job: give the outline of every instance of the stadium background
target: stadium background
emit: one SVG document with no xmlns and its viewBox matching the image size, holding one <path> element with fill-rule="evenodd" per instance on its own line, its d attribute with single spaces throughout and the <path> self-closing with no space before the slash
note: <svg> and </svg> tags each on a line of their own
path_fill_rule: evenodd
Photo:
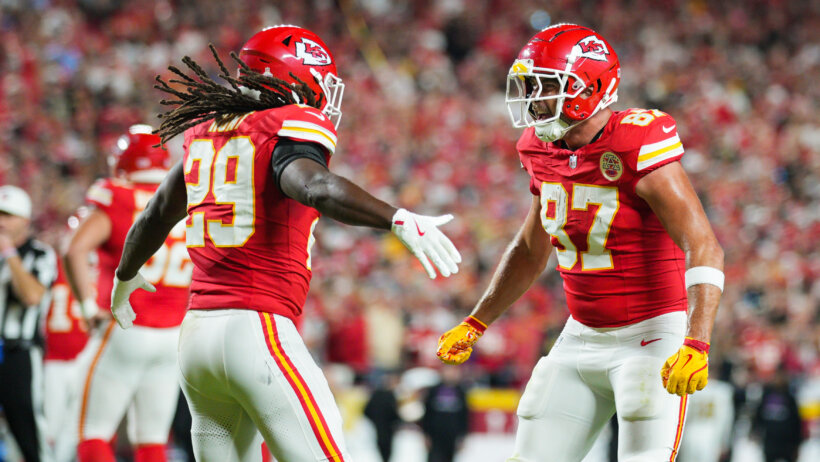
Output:
<svg viewBox="0 0 820 462">
<path fill-rule="evenodd" d="M 616 109 L 636 107 L 658 108 L 675 116 L 687 153 L 683 160 L 725 252 L 727 284 L 714 332 L 711 376 L 733 384 L 737 396 L 736 448 L 754 459 L 754 444 L 746 435 L 760 389 L 781 369 L 800 399 L 808 440 L 802 447 L 805 461 L 820 443 L 820 190 L 820 86 L 820 3 L 805 1 L 493 1 L 226 1 L 4 0 L 0 2 L 0 184 L 16 184 L 30 191 L 35 207 L 34 227 L 41 238 L 56 245 L 66 219 L 79 205 L 93 179 L 107 174 L 106 158 L 118 136 L 133 122 L 158 123 L 160 93 L 152 88 L 154 77 L 187 54 L 217 74 L 206 45 L 212 42 L 225 58 L 261 26 L 283 23 L 299 24 L 320 34 L 334 55 L 346 87 L 334 169 L 387 200 L 424 213 L 452 212 L 458 218 L 445 228 L 466 258 L 457 277 L 432 282 L 392 236 L 320 221 L 314 253 L 314 278 L 303 323 L 303 335 L 328 372 L 351 431 L 351 446 L 370 455 L 367 424 L 360 416 L 371 385 L 386 371 L 408 372 L 398 386 L 404 417 L 418 418 L 420 389 L 440 370 L 433 353 L 436 337 L 469 311 L 530 205 L 526 174 L 519 170 L 514 145 L 518 132 L 510 127 L 503 96 L 506 72 L 516 53 L 531 35 L 552 22 L 575 22 L 593 27 L 611 42 L 622 60 L 623 78 Z M 500 449 L 499 461 L 509 448 L 515 403 L 534 363 L 552 344 L 566 317 L 558 274 L 548 269 L 529 293 L 488 331 L 470 362 L 459 369 L 462 382 L 471 389 L 472 429 L 461 457 Z M 412 423 L 400 430 L 401 461 L 423 460 L 423 441 Z M 179 140 L 169 147 L 179 157 Z"/>
</svg>

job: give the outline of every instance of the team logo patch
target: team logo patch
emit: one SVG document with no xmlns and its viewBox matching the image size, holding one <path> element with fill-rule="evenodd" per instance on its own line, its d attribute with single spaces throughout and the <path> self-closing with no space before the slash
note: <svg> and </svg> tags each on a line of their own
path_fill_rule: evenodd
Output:
<svg viewBox="0 0 820 462">
<path fill-rule="evenodd" d="M 295 42 L 296 57 L 302 60 L 305 65 L 323 66 L 331 64 L 330 54 L 319 44 L 307 38 L 303 38 L 300 42 Z"/>
<path fill-rule="evenodd" d="M 601 156 L 599 164 L 602 175 L 609 181 L 617 181 L 621 176 L 623 172 L 623 167 L 622 162 L 618 156 L 611 152 L 606 152 Z"/>
<path fill-rule="evenodd" d="M 574 50 L 577 56 L 600 61 L 607 61 L 607 56 L 610 53 L 605 43 L 600 39 L 593 35 L 594 36 L 589 36 L 579 41 L 575 46 L 578 50 Z"/>
</svg>

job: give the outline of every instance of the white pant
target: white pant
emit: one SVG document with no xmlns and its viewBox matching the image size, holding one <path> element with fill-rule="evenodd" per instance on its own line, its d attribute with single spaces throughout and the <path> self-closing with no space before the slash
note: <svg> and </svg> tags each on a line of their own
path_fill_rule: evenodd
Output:
<svg viewBox="0 0 820 462">
<path fill-rule="evenodd" d="M 110 441 L 123 417 L 128 413 L 128 436 L 132 445 L 155 444 L 166 444 L 178 400 L 179 388 L 176 346 L 180 328 L 156 328 L 137 326 L 124 330 L 111 321 L 104 332 L 95 334 L 102 337 L 92 353 L 83 391 L 79 431 L 81 441 L 96 439 Z"/>
<path fill-rule="evenodd" d="M 200 462 L 227 462 L 261 460 L 259 432 L 279 462 L 331 461 L 349 461 L 350 457 L 344 444 L 341 417 L 326 380 L 307 349 L 292 322 L 285 317 L 246 310 L 190 310 L 184 319 L 180 335 L 179 352 L 182 386 L 193 417 L 192 436 L 196 459 Z"/>
<path fill-rule="evenodd" d="M 85 349 L 75 358 L 71 360 L 45 360 L 44 365 L 44 398 L 43 403 L 46 422 L 46 439 L 52 447 L 56 462 L 70 462 L 76 458 L 76 448 L 78 440 L 78 425 L 82 392 L 91 351 L 96 347 L 90 341 Z"/>
<path fill-rule="evenodd" d="M 662 385 L 660 370 L 665 360 L 679 349 L 684 338 L 686 322 L 685 312 L 676 312 L 663 315 L 625 327 L 601 329 L 590 328 L 570 318 L 549 354 L 538 361 L 518 407 L 519 422 L 513 455 L 508 461 L 534 462 L 539 461 L 572 462 L 581 461 L 589 450 L 603 427 L 617 410 L 619 429 L 619 462 L 657 462 L 674 460 L 683 430 L 687 399 L 668 394 Z"/>
</svg>

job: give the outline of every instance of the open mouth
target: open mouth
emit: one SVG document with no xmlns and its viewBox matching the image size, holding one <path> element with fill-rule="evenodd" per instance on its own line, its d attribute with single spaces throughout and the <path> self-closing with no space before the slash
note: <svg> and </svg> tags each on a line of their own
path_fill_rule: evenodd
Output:
<svg viewBox="0 0 820 462">
<path fill-rule="evenodd" d="M 533 104 L 530 110 L 531 115 L 535 121 L 541 121 L 546 120 L 554 116 L 546 104 Z"/>
</svg>

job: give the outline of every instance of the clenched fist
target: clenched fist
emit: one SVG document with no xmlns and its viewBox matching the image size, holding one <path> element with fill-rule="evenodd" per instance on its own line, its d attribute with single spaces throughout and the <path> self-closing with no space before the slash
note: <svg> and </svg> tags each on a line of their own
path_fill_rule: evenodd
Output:
<svg viewBox="0 0 820 462">
<path fill-rule="evenodd" d="M 661 371 L 661 375 L 664 386 L 670 394 L 675 394 L 682 396 L 701 390 L 706 386 L 708 379 L 708 356 L 709 344 L 687 337 L 678 352 L 668 358 Z"/>
<path fill-rule="evenodd" d="M 463 322 L 443 334 L 439 340 L 437 352 L 437 357 L 443 362 L 447 364 L 458 365 L 463 363 L 470 357 L 473 345 L 481 336 L 488 326 L 473 316 L 468 316 Z"/>
</svg>

